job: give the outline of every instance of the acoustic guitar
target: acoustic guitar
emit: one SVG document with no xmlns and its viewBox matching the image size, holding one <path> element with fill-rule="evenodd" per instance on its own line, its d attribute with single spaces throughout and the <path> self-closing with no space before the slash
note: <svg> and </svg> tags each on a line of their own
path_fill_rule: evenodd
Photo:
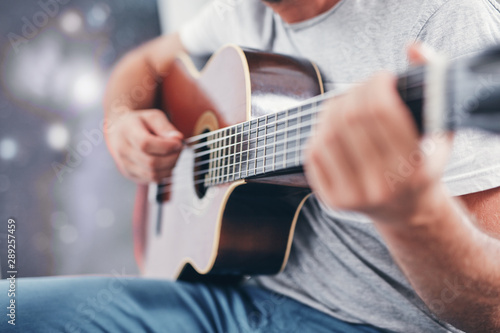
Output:
<svg viewBox="0 0 500 333">
<path fill-rule="evenodd" d="M 324 94 L 321 76 L 316 66 L 304 59 L 227 46 L 214 55 L 200 74 L 187 56 L 182 55 L 174 62 L 162 83 L 161 106 L 170 120 L 185 137 L 185 145 L 171 176 L 160 183 L 139 187 L 134 210 L 135 256 L 145 276 L 194 281 L 230 281 L 246 275 L 279 273 L 286 265 L 292 242 L 295 227 L 301 208 L 311 192 L 303 173 L 304 147 L 313 130 L 322 102 L 333 94 Z M 420 133 L 439 129 L 450 130 L 469 126 L 500 132 L 500 46 L 452 63 L 437 59 L 424 66 L 413 68 L 398 78 L 398 91 L 410 110 Z"/>
</svg>

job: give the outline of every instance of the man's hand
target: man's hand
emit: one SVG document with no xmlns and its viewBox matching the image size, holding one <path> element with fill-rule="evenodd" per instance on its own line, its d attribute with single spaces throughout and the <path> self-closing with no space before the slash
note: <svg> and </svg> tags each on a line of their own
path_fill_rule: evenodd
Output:
<svg viewBox="0 0 500 333">
<path fill-rule="evenodd" d="M 446 137 L 430 137 L 431 151 L 425 151 L 421 147 L 415 124 L 408 109 L 401 99 L 396 89 L 396 78 L 388 73 L 381 73 L 364 84 L 341 96 L 335 98 L 326 103 L 321 114 L 315 134 L 311 140 L 307 152 L 305 170 L 311 187 L 324 203 L 336 209 L 359 211 L 381 221 L 403 220 L 420 206 L 422 198 L 429 198 L 429 194 L 434 192 L 439 183 L 445 160 L 442 156 L 446 157 L 449 143 Z M 410 54 L 416 61 L 421 55 L 412 47 Z"/>
<path fill-rule="evenodd" d="M 465 210 L 456 199 L 450 197 L 440 180 L 441 175 L 450 147 L 449 136 L 444 135 L 428 137 L 434 149 L 424 150 L 409 112 L 397 94 L 394 76 L 387 74 L 382 74 L 347 94 L 332 100 L 326 105 L 320 119 L 316 134 L 310 143 L 305 167 L 309 182 L 320 199 L 333 208 L 363 212 L 372 218 L 377 229 L 383 238 L 391 254 L 419 296 L 436 315 L 467 332 L 500 332 L 500 267 L 498 263 L 500 252 L 500 241 L 484 233 L 474 226 Z M 495 214 L 498 209 L 498 189 L 463 196 L 463 201 L 481 221 L 477 222 L 492 235 L 498 235 L 498 219 Z M 414 59 L 424 58 L 413 47 L 409 54 Z M 448 301 L 451 285 L 460 287 L 454 293 L 452 301 Z M 397 176 L 396 182 L 387 179 L 387 175 Z"/>
<path fill-rule="evenodd" d="M 177 54 L 185 50 L 177 33 L 169 36 L 162 36 L 151 41 L 132 51 L 123 58 L 117 65 L 111 76 L 104 101 L 104 106 L 106 117 L 106 140 L 110 151 L 121 172 L 127 177 L 139 183 L 158 182 L 169 176 L 182 148 L 182 135 L 170 123 L 163 112 L 152 108 L 155 100 L 158 86 L 164 76 L 168 74 L 168 68 Z"/>
<path fill-rule="evenodd" d="M 106 134 L 107 141 L 109 149 L 117 165 L 122 173 L 127 177 L 139 183 L 158 182 L 171 175 L 171 171 L 176 162 L 183 145 L 182 141 L 183 137 L 168 120 L 163 112 L 159 110 L 152 109 L 150 110 L 142 110 L 138 112 L 130 112 L 123 116 L 117 119 L 116 123 L 112 124 Z"/>
</svg>

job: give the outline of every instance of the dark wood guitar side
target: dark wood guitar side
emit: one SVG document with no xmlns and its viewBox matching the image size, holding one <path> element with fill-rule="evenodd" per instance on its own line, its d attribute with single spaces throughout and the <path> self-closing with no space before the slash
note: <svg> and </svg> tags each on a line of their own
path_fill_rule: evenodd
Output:
<svg viewBox="0 0 500 333">
<path fill-rule="evenodd" d="M 172 182 L 172 192 L 157 197 L 152 186 L 148 201 L 148 187 L 142 186 L 138 189 L 134 214 L 134 226 L 136 257 L 146 276 L 199 281 L 203 273 L 215 280 L 219 277 L 277 273 L 285 266 L 291 245 L 295 226 L 300 210 L 310 191 L 300 170 L 282 175 L 276 175 L 273 180 L 241 180 L 208 188 L 203 195 L 196 194 L 194 159 L 192 150 L 188 145 L 182 153 L 175 170 Z M 183 133 L 186 138 L 240 123 L 268 113 L 272 113 L 322 93 L 323 87 L 319 72 L 313 64 L 306 61 L 270 54 L 245 51 L 236 46 L 227 46 L 215 55 L 200 74 L 186 56 L 181 56 L 173 65 L 163 84 L 162 93 L 163 107 L 172 123 Z"/>
</svg>

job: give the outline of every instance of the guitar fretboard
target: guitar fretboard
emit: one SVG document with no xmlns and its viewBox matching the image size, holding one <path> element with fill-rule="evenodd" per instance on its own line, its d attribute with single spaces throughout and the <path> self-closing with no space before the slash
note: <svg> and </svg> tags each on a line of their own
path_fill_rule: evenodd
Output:
<svg viewBox="0 0 500 333">
<path fill-rule="evenodd" d="M 264 116 L 242 123 L 196 137 L 197 141 L 191 141 L 195 154 L 195 163 L 197 183 L 203 183 L 206 187 L 295 168 L 302 166 L 304 161 L 304 148 L 308 139 L 311 135 L 319 113 L 321 103 L 334 94 L 330 94 L 317 97 L 310 102 L 293 108 Z M 423 132 L 423 97 L 424 67 L 416 67 L 399 77 L 397 90 L 409 108 L 419 130 Z"/>
<path fill-rule="evenodd" d="M 313 102 L 302 106 L 257 118 L 216 132 L 207 136 L 205 144 L 200 145 L 195 156 L 200 157 L 208 154 L 208 169 L 204 180 L 205 186 L 210 186 L 288 169 L 302 166 L 303 160 L 303 149 L 307 140 L 311 135 L 312 130 L 318 111 L 318 102 Z"/>
</svg>

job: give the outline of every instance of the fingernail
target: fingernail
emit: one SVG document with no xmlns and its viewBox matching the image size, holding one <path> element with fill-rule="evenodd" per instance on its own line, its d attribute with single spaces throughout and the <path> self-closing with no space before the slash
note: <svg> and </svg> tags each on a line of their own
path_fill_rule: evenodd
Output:
<svg viewBox="0 0 500 333">
<path fill-rule="evenodd" d="M 176 131 L 169 131 L 164 134 L 165 139 L 166 138 L 171 138 L 175 137 L 182 138 L 183 136 L 180 132 Z"/>
</svg>

